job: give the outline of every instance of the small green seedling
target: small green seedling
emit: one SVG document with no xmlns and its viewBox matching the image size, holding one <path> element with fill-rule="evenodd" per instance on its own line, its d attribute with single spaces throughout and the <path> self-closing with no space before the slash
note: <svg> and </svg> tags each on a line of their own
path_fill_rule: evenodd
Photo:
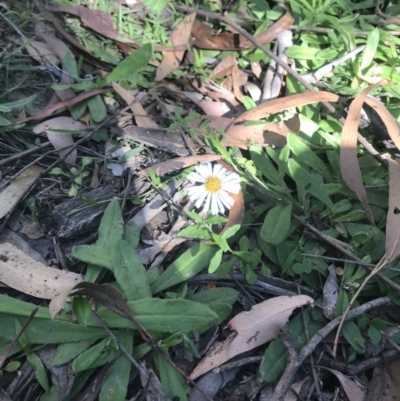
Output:
<svg viewBox="0 0 400 401">
<path fill-rule="evenodd" d="M 69 196 L 74 197 L 78 194 L 78 188 L 83 184 L 83 178 L 88 176 L 91 172 L 87 169 L 84 168 L 88 166 L 94 160 L 90 157 L 84 156 L 86 157 L 82 157 L 81 166 L 79 169 L 75 167 L 70 168 L 69 172 L 65 172 L 62 168 L 58 167 L 53 168 L 50 172 L 50 174 L 55 175 L 63 175 L 71 180 L 71 186 L 69 190 Z"/>
</svg>

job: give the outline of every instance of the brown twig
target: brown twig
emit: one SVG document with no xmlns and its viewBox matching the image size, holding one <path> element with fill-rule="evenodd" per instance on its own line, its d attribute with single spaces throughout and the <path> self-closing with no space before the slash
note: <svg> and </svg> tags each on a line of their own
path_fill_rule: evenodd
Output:
<svg viewBox="0 0 400 401">
<path fill-rule="evenodd" d="M 340 323 L 342 316 L 340 316 L 333 320 L 315 334 L 310 340 L 302 349 L 295 359 L 293 356 L 289 358 L 289 363 L 276 387 L 273 395 L 270 401 L 283 401 L 284 397 L 288 391 L 293 381 L 295 375 L 298 369 L 311 354 L 325 337 L 337 327 Z M 391 303 L 389 297 L 381 297 L 360 306 L 351 310 L 347 316 L 346 321 L 352 320 L 373 308 L 383 306 Z M 294 351 L 288 349 L 289 353 Z"/>
<path fill-rule="evenodd" d="M 4 159 L 0 160 L 0 166 L 1 166 L 24 157 L 31 154 L 41 150 L 49 146 L 51 146 L 51 142 L 45 142 L 37 146 L 18 153 Z"/>
</svg>

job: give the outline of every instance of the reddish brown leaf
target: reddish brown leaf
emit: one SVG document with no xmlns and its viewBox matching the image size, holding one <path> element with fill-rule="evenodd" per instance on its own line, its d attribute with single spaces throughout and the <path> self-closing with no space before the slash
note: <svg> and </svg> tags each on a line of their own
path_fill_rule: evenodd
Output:
<svg viewBox="0 0 400 401">
<path fill-rule="evenodd" d="M 356 97 L 351 103 L 345 123 L 342 131 L 340 147 L 340 162 L 341 172 L 343 179 L 349 187 L 351 189 L 356 193 L 362 205 L 368 221 L 375 226 L 374 217 L 370 208 L 366 191 L 362 181 L 361 169 L 360 169 L 357 156 L 357 143 L 358 127 L 360 122 L 362 106 L 368 94 L 375 86 L 369 86 L 360 93 Z"/>
<path fill-rule="evenodd" d="M 222 146 L 234 146 L 243 149 L 247 149 L 249 142 L 255 145 L 284 146 L 286 143 L 286 136 L 288 132 L 292 132 L 298 134 L 300 127 L 300 122 L 298 116 L 296 115 L 289 120 L 277 123 L 269 123 L 264 125 L 246 126 L 241 125 L 231 126 L 227 131 L 225 137 L 222 142 Z"/>
<path fill-rule="evenodd" d="M 240 34 L 228 32 L 216 35 L 212 28 L 196 21 L 193 26 L 192 35 L 195 39 L 194 44 L 197 47 L 204 49 L 234 50 L 241 49 L 252 48 L 255 46 L 249 40 Z M 273 41 L 281 32 L 285 30 L 294 23 L 293 17 L 287 12 L 280 20 L 272 25 L 263 32 L 257 35 L 256 38 L 262 44 Z"/>
<path fill-rule="evenodd" d="M 389 166 L 389 206 L 387 215 L 386 232 L 385 259 L 388 264 L 400 255 L 400 165 L 398 161 L 388 157 L 387 159 Z"/>
<path fill-rule="evenodd" d="M 272 114 L 274 114 L 293 107 L 296 107 L 324 101 L 331 102 L 338 102 L 339 96 L 328 92 L 312 92 L 302 93 L 276 99 L 263 103 L 239 116 L 234 122 L 234 124 L 246 121 L 256 121 Z"/>
<path fill-rule="evenodd" d="M 86 99 L 99 94 L 103 94 L 109 91 L 106 89 L 97 89 L 82 93 L 78 95 L 73 98 L 62 101 L 54 105 L 49 107 L 41 112 L 37 114 L 24 119 L 19 123 L 25 123 L 29 121 L 35 120 L 39 120 L 43 119 L 52 115 L 52 113 L 64 107 L 69 107 L 74 105 Z"/>
<path fill-rule="evenodd" d="M 169 42 L 171 42 L 174 47 L 179 47 L 186 46 L 190 41 L 190 37 L 193 24 L 196 17 L 196 12 L 186 16 L 172 31 L 169 38 Z M 165 78 L 170 72 L 179 67 L 184 55 L 185 51 L 181 50 L 182 51 L 166 52 L 164 53 L 162 63 L 158 66 L 155 80 L 159 81 Z"/>
<path fill-rule="evenodd" d="M 248 312 L 243 312 L 239 314 L 230 321 L 228 325 L 234 332 L 223 343 L 216 342 L 211 353 L 201 360 L 190 376 L 191 379 L 195 379 L 207 372 L 219 366 L 235 356 L 242 353 L 255 348 L 277 337 L 280 330 L 287 322 L 294 309 L 309 304 L 313 304 L 313 299 L 305 295 L 292 296 L 294 297 L 284 296 L 269 299 L 256 305 Z"/>
</svg>

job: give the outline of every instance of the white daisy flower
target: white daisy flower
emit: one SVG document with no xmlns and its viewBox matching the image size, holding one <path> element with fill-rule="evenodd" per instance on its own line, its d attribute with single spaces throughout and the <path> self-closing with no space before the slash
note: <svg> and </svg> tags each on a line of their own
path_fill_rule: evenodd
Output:
<svg viewBox="0 0 400 401">
<path fill-rule="evenodd" d="M 197 183 L 201 183 L 201 185 L 194 185 L 188 189 L 188 194 L 191 200 L 196 201 L 195 207 L 198 208 L 205 202 L 203 211 L 207 212 L 211 208 L 212 215 L 216 215 L 230 209 L 234 203 L 233 198 L 228 194 L 231 193 L 238 194 L 240 190 L 240 179 L 238 174 L 226 170 L 222 165 L 217 163 L 213 165 L 210 163 L 200 165 L 196 166 L 194 170 L 187 176 L 188 180 Z"/>
</svg>

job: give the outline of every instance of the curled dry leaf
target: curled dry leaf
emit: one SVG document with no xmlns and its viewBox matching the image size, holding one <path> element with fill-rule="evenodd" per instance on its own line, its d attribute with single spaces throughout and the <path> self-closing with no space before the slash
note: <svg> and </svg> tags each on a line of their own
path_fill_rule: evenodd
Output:
<svg viewBox="0 0 400 401">
<path fill-rule="evenodd" d="M 173 28 L 169 38 L 169 42 L 174 46 L 180 47 L 186 46 L 190 41 L 190 37 L 193 24 L 196 17 L 196 12 L 186 16 L 179 24 Z M 163 56 L 163 60 L 157 69 L 155 81 L 160 81 L 165 78 L 168 74 L 179 67 L 185 53 L 185 50 L 181 50 L 179 51 L 169 52 L 165 52 Z"/>
<path fill-rule="evenodd" d="M 324 285 L 323 292 L 323 313 L 328 319 L 332 320 L 336 317 L 335 312 L 336 304 L 338 297 L 338 293 L 339 293 L 337 276 L 336 274 L 335 267 L 332 263 L 329 267 L 329 274 L 327 279 Z"/>
<path fill-rule="evenodd" d="M 46 64 L 46 59 L 50 61 L 52 63 L 57 65 L 59 62 L 59 58 L 55 55 L 53 53 L 49 48 L 47 44 L 34 40 L 29 43 L 26 45 L 26 49 L 30 56 L 36 60 L 39 64 L 44 65 Z"/>
<path fill-rule="evenodd" d="M 361 170 L 358 162 L 357 153 L 357 144 L 358 128 L 361 117 L 361 108 L 368 94 L 375 86 L 369 86 L 356 96 L 350 105 L 348 113 L 342 132 L 340 146 L 340 166 L 343 179 L 349 187 L 349 188 L 355 192 L 361 203 L 368 220 L 371 224 L 375 225 L 373 214 L 369 205 L 367 194 L 362 179 Z"/>
<path fill-rule="evenodd" d="M 400 165 L 398 161 L 388 157 L 387 159 L 389 167 L 389 204 L 387 216 L 386 231 L 385 258 L 386 263 L 389 263 L 400 255 Z"/>
<path fill-rule="evenodd" d="M 234 120 L 234 124 L 247 121 L 256 121 L 268 116 L 288 109 L 294 107 L 302 106 L 318 102 L 328 101 L 326 102 L 337 102 L 340 96 L 327 92 L 320 91 L 322 92 L 310 92 L 297 94 L 277 99 L 272 100 L 266 103 L 263 103 L 244 113 Z"/>
<path fill-rule="evenodd" d="M 8 212 L 14 208 L 16 204 L 20 201 L 20 198 L 29 187 L 34 183 L 38 176 L 41 172 L 42 174 L 43 168 L 37 165 L 32 165 L 26 169 L 20 174 L 17 177 L 11 184 L 0 193 L 0 218 L 3 218 Z"/>
<path fill-rule="evenodd" d="M 161 129 L 161 127 L 150 118 L 147 113 L 144 109 L 139 101 L 128 91 L 124 89 L 118 84 L 115 82 L 111 82 L 114 89 L 125 101 L 130 107 L 134 115 L 137 126 L 145 128 Z"/>
<path fill-rule="evenodd" d="M 76 121 L 70 117 L 57 117 L 36 125 L 33 129 L 33 133 L 39 134 L 44 132 L 53 146 L 58 152 L 59 156 L 63 157 L 66 152 L 68 152 L 69 148 L 74 145 L 74 142 L 72 134 L 57 132 L 57 130 L 61 130 L 80 131 L 85 129 L 87 127 L 82 122 Z M 77 152 L 76 149 L 69 154 L 65 160 L 66 163 L 75 164 L 77 157 Z"/>
<path fill-rule="evenodd" d="M 349 400 L 350 401 L 363 401 L 365 397 L 365 394 L 356 383 L 347 376 L 336 370 L 322 366 L 318 366 L 318 368 L 324 369 L 334 374 L 339 381 L 341 385 Z M 381 398 L 376 398 L 379 399 Z"/>
<path fill-rule="evenodd" d="M 0 247 L 0 281 L 12 288 L 35 297 L 45 299 L 52 299 L 67 289 L 70 291 L 75 285 L 83 280 L 83 276 L 75 273 L 49 267 L 33 259 L 9 243 L 2 243 Z"/>
<path fill-rule="evenodd" d="M 314 302 L 311 297 L 304 295 L 300 295 L 291 297 L 287 296 L 275 297 L 254 306 L 250 311 L 240 313 L 227 324 L 234 332 L 223 343 L 216 342 L 211 353 L 201 360 L 190 376 L 191 379 L 195 379 L 207 372 L 219 366 L 235 356 L 270 341 L 279 335 L 279 331 L 287 322 L 294 309 Z"/>
</svg>

